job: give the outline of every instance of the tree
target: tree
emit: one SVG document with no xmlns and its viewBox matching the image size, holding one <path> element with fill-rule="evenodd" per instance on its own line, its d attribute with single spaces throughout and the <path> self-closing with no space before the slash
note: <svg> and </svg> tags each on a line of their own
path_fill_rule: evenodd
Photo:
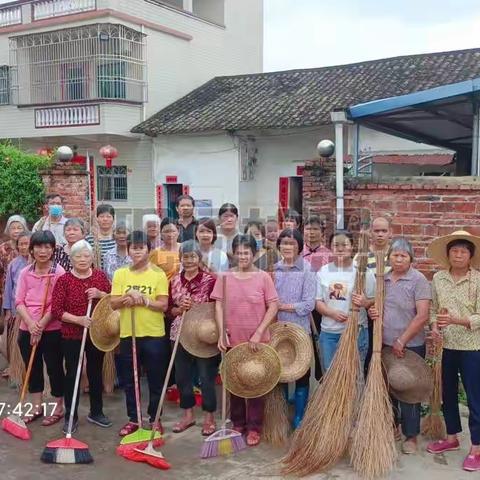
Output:
<svg viewBox="0 0 480 480">
<path fill-rule="evenodd" d="M 0 216 L 6 217 L 16 213 L 24 216 L 28 222 L 33 222 L 39 217 L 41 206 L 44 200 L 45 190 L 39 171 L 50 166 L 52 161 L 50 157 L 28 153 L 23 151 L 9 142 L 4 143 L 0 143 Z"/>
</svg>

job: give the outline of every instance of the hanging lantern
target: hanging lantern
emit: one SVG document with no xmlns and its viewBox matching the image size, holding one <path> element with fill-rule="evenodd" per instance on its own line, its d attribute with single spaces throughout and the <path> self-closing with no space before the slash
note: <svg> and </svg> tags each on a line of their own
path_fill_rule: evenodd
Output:
<svg viewBox="0 0 480 480">
<path fill-rule="evenodd" d="M 107 168 L 111 168 L 113 159 L 115 159 L 118 155 L 118 150 L 114 147 L 110 145 L 107 145 L 102 147 L 99 151 L 102 156 L 105 160 L 105 163 Z"/>
<path fill-rule="evenodd" d="M 42 147 L 37 149 L 36 154 L 42 156 L 48 156 L 52 155 L 53 151 L 51 148 L 46 147 Z"/>
</svg>

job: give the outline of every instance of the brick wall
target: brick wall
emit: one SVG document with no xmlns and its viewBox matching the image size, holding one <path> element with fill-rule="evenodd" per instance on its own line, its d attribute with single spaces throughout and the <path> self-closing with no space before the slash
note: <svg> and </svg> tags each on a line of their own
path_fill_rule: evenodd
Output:
<svg viewBox="0 0 480 480">
<path fill-rule="evenodd" d="M 426 248 L 433 239 L 463 228 L 473 234 L 480 235 L 480 183 L 477 177 L 403 177 L 382 180 L 383 183 L 373 183 L 363 180 L 351 179 L 347 177 L 345 183 L 345 224 L 351 231 L 358 231 L 362 217 L 368 215 L 372 218 L 381 215 L 391 215 L 393 232 L 397 236 L 404 236 L 411 241 L 414 247 L 416 259 L 416 266 L 430 278 L 437 269 L 436 265 L 426 257 Z M 304 212 L 316 212 L 325 218 L 328 234 L 333 230 L 335 223 L 335 160 L 313 160 L 307 164 L 304 173 Z"/>
</svg>

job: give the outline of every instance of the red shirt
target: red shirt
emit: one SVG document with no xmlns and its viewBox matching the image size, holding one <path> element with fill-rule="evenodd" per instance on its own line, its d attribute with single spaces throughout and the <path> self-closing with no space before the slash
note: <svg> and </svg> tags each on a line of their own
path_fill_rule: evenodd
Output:
<svg viewBox="0 0 480 480">
<path fill-rule="evenodd" d="M 69 313 L 73 315 L 80 316 L 86 315 L 88 306 L 88 298 L 85 292 L 90 288 L 96 288 L 103 292 L 110 293 L 111 289 L 110 283 L 104 272 L 100 270 L 94 269 L 90 277 L 81 279 L 69 272 L 60 277 L 56 283 L 53 292 L 52 313 L 52 317 L 61 321 L 62 338 L 75 339 L 82 339 L 83 327 L 62 321 L 61 319 L 64 313 Z M 99 300 L 95 299 L 92 306 L 92 312 Z"/>
</svg>

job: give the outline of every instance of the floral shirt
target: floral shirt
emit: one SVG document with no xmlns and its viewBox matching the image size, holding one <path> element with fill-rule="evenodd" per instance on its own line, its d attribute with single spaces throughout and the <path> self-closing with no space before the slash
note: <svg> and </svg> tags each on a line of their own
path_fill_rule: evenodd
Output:
<svg viewBox="0 0 480 480">
<path fill-rule="evenodd" d="M 461 325 L 450 325 L 443 330 L 444 348 L 454 350 L 464 350 L 469 351 L 476 350 L 480 350 L 480 271 L 471 268 L 467 276 L 457 281 L 455 281 L 449 272 L 445 270 L 440 271 L 435 274 L 432 281 L 432 304 L 430 312 L 430 322 L 435 322 L 438 311 L 442 308 L 446 308 L 451 315 L 464 318 L 469 317 L 471 324 L 471 329 L 467 328 Z"/>
<path fill-rule="evenodd" d="M 215 277 L 209 273 L 201 270 L 192 280 L 186 280 L 184 272 L 176 274 L 172 279 L 170 284 L 169 303 L 169 310 L 175 306 L 179 306 L 184 296 L 188 294 L 192 300 L 193 303 L 206 303 L 210 301 L 210 296 L 215 284 Z M 177 316 L 173 321 L 171 327 L 170 338 L 173 342 L 176 338 L 181 317 L 182 316 Z"/>
<path fill-rule="evenodd" d="M 103 269 L 107 276 L 110 281 L 112 281 L 115 271 L 119 268 L 128 265 L 132 265 L 132 261 L 129 255 L 123 256 L 119 255 L 116 246 L 115 248 L 105 253 L 104 258 L 103 256 L 104 267 Z"/>
</svg>

